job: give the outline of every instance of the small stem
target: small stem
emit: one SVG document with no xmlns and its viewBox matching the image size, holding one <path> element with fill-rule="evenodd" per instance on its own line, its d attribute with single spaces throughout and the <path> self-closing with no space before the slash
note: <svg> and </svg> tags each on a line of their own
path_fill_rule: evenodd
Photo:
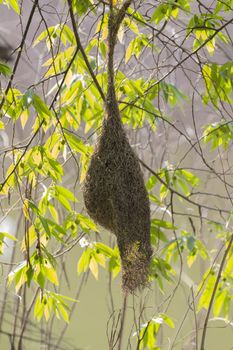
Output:
<svg viewBox="0 0 233 350">
<path fill-rule="evenodd" d="M 127 293 L 125 293 L 124 298 L 122 311 L 121 322 L 119 334 L 119 337 L 118 350 L 122 350 L 122 346 L 123 336 L 125 320 L 126 316 L 127 300 L 127 295 L 128 297 Z"/>
<path fill-rule="evenodd" d="M 39 291 L 39 288 L 37 288 L 36 293 L 35 291 L 34 297 L 33 297 L 30 305 L 29 306 L 25 316 L 24 319 L 21 330 L 21 332 L 19 337 L 18 350 L 22 350 L 23 349 L 22 344 L 24 332 L 28 321 L 28 318 L 34 304 Z"/>
<path fill-rule="evenodd" d="M 205 343 L 207 328 L 208 323 L 211 310 L 215 296 L 217 290 L 221 277 L 221 276 L 227 256 L 231 248 L 233 241 L 233 233 L 232 235 L 229 242 L 222 259 L 218 273 L 216 280 L 211 297 L 209 304 L 209 305 L 204 323 L 200 349 L 203 350 L 205 350 Z"/>
</svg>

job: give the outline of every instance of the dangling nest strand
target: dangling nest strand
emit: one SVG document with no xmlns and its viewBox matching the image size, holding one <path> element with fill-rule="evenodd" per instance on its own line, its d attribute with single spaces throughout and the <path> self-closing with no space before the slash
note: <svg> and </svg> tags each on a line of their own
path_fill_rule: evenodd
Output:
<svg viewBox="0 0 233 350">
<path fill-rule="evenodd" d="M 88 213 L 93 220 L 108 230 L 114 233 L 117 238 L 122 264 L 122 282 L 123 290 L 127 292 L 134 292 L 136 288 L 147 286 L 149 268 L 152 252 L 150 240 L 150 214 L 149 201 L 138 159 L 131 147 L 126 135 L 120 118 L 120 114 L 115 95 L 113 80 L 109 80 L 108 90 L 108 94 L 106 102 L 106 111 L 101 133 L 95 146 L 95 149 L 90 162 L 83 188 L 84 200 Z"/>
</svg>

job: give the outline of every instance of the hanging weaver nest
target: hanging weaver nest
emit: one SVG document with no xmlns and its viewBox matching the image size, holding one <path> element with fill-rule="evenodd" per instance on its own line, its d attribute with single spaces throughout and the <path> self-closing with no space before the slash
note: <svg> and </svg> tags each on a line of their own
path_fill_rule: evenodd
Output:
<svg viewBox="0 0 233 350">
<path fill-rule="evenodd" d="M 123 290 L 132 292 L 138 287 L 146 285 L 152 251 L 150 243 L 150 212 L 148 196 L 145 187 L 142 174 L 138 160 L 129 143 L 119 117 L 111 113 L 103 122 L 102 131 L 94 150 L 90 163 L 83 189 L 85 205 L 90 216 L 93 220 L 116 235 L 122 261 L 123 275 Z"/>
<path fill-rule="evenodd" d="M 94 221 L 116 235 L 122 263 L 122 286 L 124 291 L 134 292 L 136 288 L 147 286 L 147 279 L 152 252 L 150 240 L 150 214 L 149 201 L 138 159 L 131 147 L 128 140 L 121 121 L 120 114 L 115 95 L 114 80 L 111 76 L 112 72 L 111 62 L 110 61 L 108 72 L 110 76 L 108 83 L 108 91 L 106 103 L 106 111 L 101 133 L 95 146 L 95 149 L 90 162 L 83 188 L 84 200 L 87 211 L 90 216 Z"/>
</svg>

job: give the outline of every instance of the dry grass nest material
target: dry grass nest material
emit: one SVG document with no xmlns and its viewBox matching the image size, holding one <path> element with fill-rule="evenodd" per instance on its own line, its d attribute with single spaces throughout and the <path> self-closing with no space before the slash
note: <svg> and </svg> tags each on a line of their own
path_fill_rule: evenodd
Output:
<svg viewBox="0 0 233 350">
<path fill-rule="evenodd" d="M 136 288 L 147 285 L 149 268 L 152 252 L 150 240 L 150 214 L 149 201 L 138 159 L 131 147 L 129 143 L 119 116 L 113 113 L 104 120 L 100 137 L 99 137 L 93 154 L 90 163 L 83 189 L 85 205 L 90 216 L 93 220 L 116 235 L 122 263 L 122 286 L 124 291 L 134 292 Z"/>
</svg>

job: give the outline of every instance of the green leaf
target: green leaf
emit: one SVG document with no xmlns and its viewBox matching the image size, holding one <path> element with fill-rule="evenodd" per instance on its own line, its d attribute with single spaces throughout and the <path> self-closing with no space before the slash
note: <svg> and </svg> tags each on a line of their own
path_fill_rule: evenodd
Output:
<svg viewBox="0 0 233 350">
<path fill-rule="evenodd" d="M 62 235 L 66 235 L 67 232 L 66 231 L 63 226 L 62 226 L 58 224 L 52 220 L 48 218 L 46 218 L 46 220 L 49 225 L 50 231 L 53 236 L 60 242 L 64 244 L 66 244 L 65 243 L 60 236 Z"/>
<path fill-rule="evenodd" d="M 54 187 L 56 192 L 62 196 L 66 198 L 71 201 L 76 202 L 78 201 L 72 192 L 67 189 L 67 188 L 60 186 L 55 185 L 57 186 Z"/>
<path fill-rule="evenodd" d="M 58 305 L 56 305 L 62 316 L 65 321 L 65 322 L 69 323 L 69 316 L 66 310 L 63 306 L 62 304 L 58 303 L 56 304 Z"/>
<path fill-rule="evenodd" d="M 42 289 L 44 289 L 45 283 L 45 278 L 44 274 L 40 271 L 37 276 L 37 281 L 39 285 Z"/>
<path fill-rule="evenodd" d="M 70 204 L 66 198 L 60 195 L 56 195 L 56 197 L 61 204 L 63 205 L 66 210 L 71 212 L 72 210 L 72 208 Z"/>
<path fill-rule="evenodd" d="M 33 47 L 34 47 L 44 39 L 48 37 L 49 36 L 50 38 L 55 30 L 55 27 L 53 26 L 51 27 L 49 27 L 40 34 L 35 41 L 34 40 Z"/>
<path fill-rule="evenodd" d="M 171 328 L 175 328 L 174 322 L 173 321 L 167 314 L 161 313 L 160 312 L 159 317 L 161 317 L 167 325 Z"/>
<path fill-rule="evenodd" d="M 125 53 L 125 63 L 127 63 L 130 59 L 134 52 L 135 44 L 135 39 L 131 41 L 128 46 Z"/>
<path fill-rule="evenodd" d="M 164 19 L 168 17 L 166 15 L 167 13 L 168 5 L 166 4 L 162 4 L 158 6 L 157 6 L 151 17 L 151 22 L 155 22 L 157 24 Z"/>
<path fill-rule="evenodd" d="M 63 175 L 63 168 L 57 160 L 51 158 L 47 158 L 50 166 L 51 167 L 49 171 L 48 170 L 48 174 L 50 171 L 50 177 L 51 177 L 56 180 L 61 180 L 61 175 Z M 48 154 L 47 155 L 48 157 Z"/>
<path fill-rule="evenodd" d="M 75 39 L 74 34 L 68 25 L 63 25 L 61 31 L 61 38 L 64 45 L 66 45 L 66 41 L 67 39 L 70 44 L 74 44 L 75 43 Z"/>
<path fill-rule="evenodd" d="M 44 307 L 44 303 L 41 301 L 41 297 L 40 294 L 37 298 L 34 309 L 34 316 L 39 322 L 43 316 Z"/>
<path fill-rule="evenodd" d="M 69 317 L 68 313 L 69 309 L 68 305 L 66 304 L 64 300 L 69 300 L 73 302 L 77 302 L 77 301 L 68 297 L 59 294 L 44 290 L 43 293 L 43 297 L 39 296 L 38 297 L 35 304 L 34 312 L 34 316 L 39 322 L 44 314 L 44 316 L 47 322 L 51 316 L 51 311 L 54 310 L 55 314 L 58 319 L 60 319 L 60 314 L 64 320 L 68 323 L 69 321 Z"/>
<path fill-rule="evenodd" d="M 16 292 L 18 292 L 22 285 L 26 283 L 27 279 L 26 272 L 26 266 L 21 266 L 23 267 L 16 271 L 15 274 L 15 286 Z"/>
<path fill-rule="evenodd" d="M 169 192 L 169 191 L 168 187 L 163 184 L 162 184 L 160 188 L 160 197 L 161 201 L 165 199 Z"/>
<path fill-rule="evenodd" d="M 145 347 L 146 348 L 150 350 L 154 350 L 155 349 L 156 341 L 156 330 L 154 322 L 151 320 L 145 324 L 142 325 L 140 329 L 140 333 L 139 335 L 142 340 L 141 345 L 143 344 Z"/>
<path fill-rule="evenodd" d="M 17 14 L 20 15 L 20 8 L 18 2 L 18 0 L 6 0 Z"/>
<path fill-rule="evenodd" d="M 88 269 L 90 261 L 91 255 L 91 251 L 88 247 L 82 254 L 78 262 L 77 269 L 78 274 L 79 274 L 86 271 Z"/>
<path fill-rule="evenodd" d="M 156 219 L 152 219 L 151 221 L 151 225 L 154 226 L 156 226 L 171 230 L 175 230 L 178 228 L 176 227 L 171 223 L 163 220 Z"/>
<path fill-rule="evenodd" d="M 222 290 L 220 291 L 219 291 L 216 298 L 215 299 L 213 311 L 214 317 L 220 316 L 219 315 L 224 305 L 224 301 L 226 300 L 228 295 L 226 294 L 228 294 L 227 290 Z"/>
<path fill-rule="evenodd" d="M 23 284 L 26 283 L 27 279 L 26 273 L 27 265 L 26 267 L 27 263 L 26 260 L 25 260 L 17 266 L 14 270 L 9 273 L 8 278 L 8 282 L 9 286 L 15 279 L 15 287 L 17 293 L 18 291 Z"/>
<path fill-rule="evenodd" d="M 119 253 L 118 251 L 118 256 L 115 256 L 117 255 L 111 257 L 109 261 L 109 270 L 112 274 L 112 277 L 113 279 L 116 278 L 119 273 L 121 269 L 121 265 Z"/>
<path fill-rule="evenodd" d="M 47 115 L 47 116 L 51 116 L 51 112 L 43 100 L 37 95 L 33 94 L 33 100 L 32 102 L 35 109 L 38 113 L 39 114 L 42 116 Z"/>
<path fill-rule="evenodd" d="M 142 22 L 146 21 L 145 20 L 141 13 L 140 12 L 135 10 L 135 8 L 133 8 L 129 7 L 127 11 L 127 12 L 131 15 L 136 19 Z"/>
<path fill-rule="evenodd" d="M 86 155 L 88 154 L 88 149 L 80 139 L 79 139 L 74 135 L 70 133 L 65 131 L 65 135 L 70 147 L 74 150 L 78 152 L 79 153 Z"/>
<path fill-rule="evenodd" d="M 52 217 L 55 221 L 57 224 L 59 221 L 59 217 L 57 209 L 49 202 L 48 207 L 49 210 L 52 216 Z"/>
<path fill-rule="evenodd" d="M 34 275 L 34 269 L 30 266 L 29 266 L 26 272 L 27 280 L 27 285 L 29 288 Z"/>
<path fill-rule="evenodd" d="M 155 185 L 158 181 L 156 177 L 153 175 L 152 175 L 147 182 L 146 187 L 149 192 Z"/>
<path fill-rule="evenodd" d="M 0 240 L 3 241 L 5 237 L 15 241 L 17 241 L 17 238 L 16 238 L 12 235 L 6 232 L 0 232 Z"/>
<path fill-rule="evenodd" d="M 105 255 L 96 250 L 96 251 L 93 252 L 92 255 L 95 259 L 98 264 L 105 268 L 105 265 L 106 259 Z"/>
<path fill-rule="evenodd" d="M 152 223 L 150 231 L 151 237 L 151 242 L 153 245 L 157 245 L 160 240 L 164 242 L 167 242 L 168 240 L 166 236 L 162 230 L 157 226 L 153 226 L 153 224 Z"/>
<path fill-rule="evenodd" d="M 186 196 L 189 196 L 190 194 L 190 190 L 188 184 L 182 179 L 177 179 L 175 180 L 174 181 L 174 187 L 180 187 L 183 192 Z"/>
<path fill-rule="evenodd" d="M 149 197 L 150 201 L 154 202 L 157 206 L 162 207 L 164 207 L 164 205 L 159 199 L 159 198 L 152 194 L 149 194 Z"/>
<path fill-rule="evenodd" d="M 199 300 L 198 309 L 199 312 L 202 308 L 208 309 L 211 298 L 213 291 L 214 286 L 216 281 L 216 275 L 210 272 L 210 274 L 204 290 L 204 291 L 201 296 Z M 202 283 L 201 284 L 202 286 Z"/>
<path fill-rule="evenodd" d="M 59 284 L 58 277 L 56 271 L 51 265 L 49 267 L 48 264 L 44 264 L 41 266 L 41 270 L 43 271 L 44 276 L 46 276 L 46 278 L 50 280 L 53 284 L 58 286 Z"/>
<path fill-rule="evenodd" d="M 78 14 L 78 15 L 82 16 L 83 15 L 87 12 L 91 5 L 91 4 L 90 0 L 72 0 L 72 2 L 74 9 Z"/>
<path fill-rule="evenodd" d="M 78 224 L 80 224 L 80 226 L 84 229 L 90 229 L 96 232 L 98 232 L 97 226 L 96 225 L 92 220 L 85 216 L 81 214 L 77 214 L 76 219 Z"/>
<path fill-rule="evenodd" d="M 5 4 L 9 7 L 11 7 L 19 16 L 20 14 L 20 10 L 18 2 L 18 0 L 1 0 L 0 3 L 4 3 Z"/>
<path fill-rule="evenodd" d="M 20 115 L 21 125 L 24 130 L 24 128 L 28 120 L 29 116 L 30 113 L 28 109 L 25 109 Z"/>
<path fill-rule="evenodd" d="M 161 258 L 153 258 L 151 262 L 150 272 L 150 276 L 152 280 L 155 278 L 161 283 L 160 287 L 163 293 L 163 291 L 162 280 L 166 279 L 167 281 L 171 281 L 172 279 L 172 275 L 176 274 L 175 273 L 171 266 L 168 262 Z"/>
<path fill-rule="evenodd" d="M 25 199 L 24 203 L 25 205 L 25 207 L 27 207 L 33 210 L 33 211 L 38 217 L 40 214 L 40 212 L 38 208 L 31 200 Z"/>
<path fill-rule="evenodd" d="M 12 70 L 8 65 L 4 64 L 1 62 L 0 63 L 0 73 L 2 73 L 5 77 L 6 75 L 6 77 L 11 75 L 12 74 Z"/>
<path fill-rule="evenodd" d="M 95 278 L 97 281 L 98 279 L 98 264 L 95 258 L 93 257 L 95 256 L 92 256 L 89 263 L 89 267 L 91 272 Z"/>
<path fill-rule="evenodd" d="M 95 245 L 97 249 L 98 250 L 102 253 L 107 257 L 111 258 L 114 254 L 114 250 L 108 246 L 100 242 L 96 242 Z"/>
<path fill-rule="evenodd" d="M 124 25 L 129 27 L 131 30 L 132 31 L 136 34 L 140 34 L 137 24 L 132 20 L 132 16 L 131 18 L 125 17 L 123 23 Z"/>
<path fill-rule="evenodd" d="M 222 146 L 225 151 L 229 146 L 229 145 L 232 141 L 233 137 L 233 127 L 231 123 L 226 123 L 224 120 L 223 122 L 210 124 L 206 128 L 203 135 L 203 142 L 206 143 L 212 142 L 212 148 L 213 150 L 218 147 Z"/>
<path fill-rule="evenodd" d="M 4 232 L 0 232 L 0 255 L 4 253 L 4 249 L 6 244 L 7 246 L 7 243 L 3 240 L 6 238 L 16 241 L 18 240 L 12 235 L 8 233 Z M 5 245 L 4 244 L 5 242 Z"/>
<path fill-rule="evenodd" d="M 58 295 L 58 293 L 50 292 L 51 295 L 58 300 L 63 303 L 64 303 L 64 299 L 65 300 L 72 302 L 78 303 L 79 302 L 78 300 L 67 296 L 59 293 Z"/>
<path fill-rule="evenodd" d="M 195 186 L 199 184 L 199 178 L 186 170 L 182 169 L 181 172 L 181 174 L 185 177 L 186 181 L 190 183 L 193 186 Z"/>
<path fill-rule="evenodd" d="M 44 229 L 48 236 L 50 237 L 51 235 L 50 229 L 48 223 L 46 219 L 40 215 L 37 217 L 39 218 Z"/>
</svg>

